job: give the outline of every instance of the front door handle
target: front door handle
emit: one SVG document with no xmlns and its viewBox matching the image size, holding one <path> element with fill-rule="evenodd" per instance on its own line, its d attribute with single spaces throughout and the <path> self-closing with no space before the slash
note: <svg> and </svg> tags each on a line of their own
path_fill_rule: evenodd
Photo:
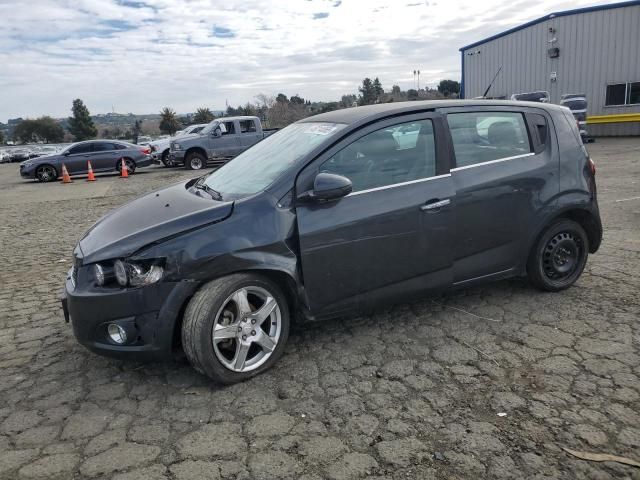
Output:
<svg viewBox="0 0 640 480">
<path fill-rule="evenodd" d="M 421 211 L 436 211 L 445 206 L 449 205 L 452 201 L 450 199 L 438 200 L 436 199 L 420 207 Z"/>
</svg>

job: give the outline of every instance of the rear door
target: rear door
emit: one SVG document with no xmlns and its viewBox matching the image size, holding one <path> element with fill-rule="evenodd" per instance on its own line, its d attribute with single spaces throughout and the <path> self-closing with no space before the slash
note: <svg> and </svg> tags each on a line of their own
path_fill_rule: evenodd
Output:
<svg viewBox="0 0 640 480">
<path fill-rule="evenodd" d="M 65 165 L 70 174 L 78 174 L 87 172 L 87 163 L 90 159 L 92 146 L 91 142 L 84 142 L 86 143 L 81 143 L 73 147 L 69 150 L 69 155 L 63 157 L 62 163 Z"/>
<path fill-rule="evenodd" d="M 92 150 L 91 159 L 93 169 L 100 171 L 108 171 L 115 170 L 118 157 L 118 153 L 115 145 L 110 142 L 94 142 Z"/>
<path fill-rule="evenodd" d="M 500 107 L 446 109 L 446 115 L 456 161 L 451 173 L 456 192 L 456 199 L 453 271 L 454 283 L 462 283 L 482 277 L 505 276 L 521 269 L 526 259 L 529 242 L 536 216 L 546 209 L 551 209 L 558 191 L 557 143 L 551 141 L 550 117 L 542 110 Z"/>
<path fill-rule="evenodd" d="M 297 193 L 311 190 L 316 173 L 326 172 L 344 175 L 352 181 L 354 192 L 332 203 L 298 204 L 296 208 L 303 279 L 312 312 L 327 314 L 337 314 L 350 308 L 431 288 L 447 286 L 452 282 L 450 230 L 454 191 L 449 172 L 447 144 L 441 115 L 426 113 L 377 122 L 352 134 L 317 159 L 300 174 L 296 186 Z M 400 145 L 395 137 L 406 135 Z"/>
</svg>

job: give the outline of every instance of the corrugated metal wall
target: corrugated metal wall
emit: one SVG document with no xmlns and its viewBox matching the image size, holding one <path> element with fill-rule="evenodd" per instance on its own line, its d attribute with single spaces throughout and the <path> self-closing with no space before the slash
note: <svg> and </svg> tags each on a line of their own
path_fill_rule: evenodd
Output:
<svg viewBox="0 0 640 480">
<path fill-rule="evenodd" d="M 482 95 L 499 67 L 503 67 L 488 95 L 493 97 L 504 96 L 508 99 L 511 94 L 539 90 L 549 91 L 552 103 L 558 103 L 563 93 L 586 93 L 589 104 L 589 115 L 603 115 L 640 112 L 640 105 L 617 107 L 605 107 L 606 84 L 640 81 L 640 4 L 620 8 L 608 9 L 551 18 L 539 23 L 463 51 L 465 98 L 471 98 Z M 640 122 L 588 126 L 589 133 L 595 135 L 640 135 Z M 548 58 L 547 49 L 557 46 L 560 50 L 559 58 Z M 552 72 L 556 72 L 557 80 L 553 83 L 550 78 Z"/>
</svg>

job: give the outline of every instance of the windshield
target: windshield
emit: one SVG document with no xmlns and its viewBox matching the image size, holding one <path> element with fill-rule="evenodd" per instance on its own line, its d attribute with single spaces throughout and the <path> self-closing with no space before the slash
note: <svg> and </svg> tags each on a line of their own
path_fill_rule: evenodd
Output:
<svg viewBox="0 0 640 480">
<path fill-rule="evenodd" d="M 345 124 L 311 122 L 293 124 L 273 134 L 244 152 L 222 167 L 211 174 L 205 181 L 206 185 L 221 193 L 224 199 L 231 196 L 236 198 L 251 195 L 263 190 L 273 182 L 279 175 L 318 145 L 344 128 Z"/>
<path fill-rule="evenodd" d="M 219 124 L 220 123 L 219 120 L 214 120 L 211 122 L 202 129 L 201 132 L 203 134 L 208 134 L 212 132 Z"/>
</svg>

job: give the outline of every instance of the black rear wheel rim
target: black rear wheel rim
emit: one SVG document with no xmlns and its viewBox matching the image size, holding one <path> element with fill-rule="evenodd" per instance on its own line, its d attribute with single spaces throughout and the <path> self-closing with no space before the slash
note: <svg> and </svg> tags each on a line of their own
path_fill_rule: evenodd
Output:
<svg viewBox="0 0 640 480">
<path fill-rule="evenodd" d="M 561 281 L 571 277 L 579 267 L 584 251 L 584 247 L 580 238 L 571 232 L 560 232 L 553 236 L 547 243 L 544 248 L 541 262 L 544 273 L 547 278 L 554 281 Z"/>
</svg>

